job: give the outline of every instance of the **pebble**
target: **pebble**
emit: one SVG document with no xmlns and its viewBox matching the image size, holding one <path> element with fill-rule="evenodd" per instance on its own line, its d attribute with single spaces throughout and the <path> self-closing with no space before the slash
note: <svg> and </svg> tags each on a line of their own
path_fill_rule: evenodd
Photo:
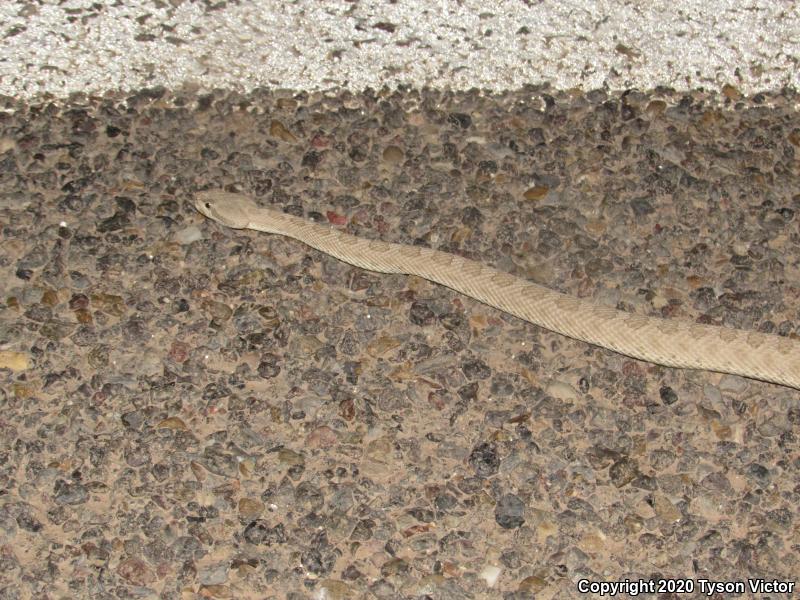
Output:
<svg viewBox="0 0 800 600">
<path fill-rule="evenodd" d="M 566 401 L 573 401 L 578 399 L 578 393 L 572 386 L 564 382 L 556 381 L 549 384 L 546 389 L 547 394 L 559 400 Z"/>
<path fill-rule="evenodd" d="M 195 226 L 189 226 L 179 231 L 175 234 L 175 238 L 178 243 L 182 245 L 187 245 L 200 240 L 203 238 L 203 234 L 199 228 Z"/>
<path fill-rule="evenodd" d="M 0 351 L 0 369 L 9 369 L 13 371 L 23 371 L 29 369 L 30 363 L 29 357 L 26 353 L 11 351 Z"/>
<path fill-rule="evenodd" d="M 198 581 L 203 585 L 220 585 L 225 583 L 228 577 L 229 563 L 223 563 L 221 564 L 213 564 L 207 565 L 197 571 L 197 575 Z"/>
<path fill-rule="evenodd" d="M 525 521 L 524 515 L 525 509 L 524 503 L 515 494 L 505 494 L 499 499 L 495 508 L 495 520 L 503 529 L 515 529 L 520 527 Z"/>
<path fill-rule="evenodd" d="M 277 120 L 273 120 L 270 125 L 270 135 L 279 139 L 285 142 L 293 143 L 297 141 L 297 139 L 286 127 L 282 122 Z"/>
<path fill-rule="evenodd" d="M 389 145 L 384 149 L 383 154 L 383 159 L 387 164 L 394 165 L 401 163 L 404 159 L 404 154 L 401 148 L 397 146 L 393 145 Z"/>
<path fill-rule="evenodd" d="M 156 579 L 154 574 L 144 561 L 134 557 L 130 557 L 121 561 L 117 567 L 116 571 L 122 578 L 138 586 L 144 586 L 152 582 Z"/>
<path fill-rule="evenodd" d="M 474 470 L 476 475 L 480 477 L 488 477 L 494 475 L 499 469 L 500 463 L 500 459 L 497 454 L 496 446 L 489 443 L 482 443 L 474 448 L 470 454 L 469 461 Z"/>
<path fill-rule="evenodd" d="M 525 200 L 531 201 L 535 201 L 543 199 L 547 194 L 549 192 L 549 188 L 546 186 L 534 186 L 526 190 L 523 195 Z"/>
<path fill-rule="evenodd" d="M 502 569 L 496 566 L 492 565 L 488 565 L 482 569 L 478 576 L 485 581 L 488 587 L 494 587 L 502 572 Z"/>
</svg>

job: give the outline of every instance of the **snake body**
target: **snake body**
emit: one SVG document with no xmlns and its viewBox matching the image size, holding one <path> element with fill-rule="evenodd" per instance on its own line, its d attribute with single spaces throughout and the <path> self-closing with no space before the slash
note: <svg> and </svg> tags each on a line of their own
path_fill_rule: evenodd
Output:
<svg viewBox="0 0 800 600">
<path fill-rule="evenodd" d="M 638 359 L 671 367 L 706 370 L 734 374 L 800 389 L 800 343 L 792 339 L 751 331 L 631 314 L 566 295 L 459 256 L 427 248 L 364 239 L 278 211 L 262 208 L 243 195 L 209 190 L 196 195 L 195 206 L 200 213 L 228 227 L 253 230 L 290 237 L 349 264 L 375 272 L 415 275 L 445 286 L 488 305 L 555 332 Z"/>
</svg>

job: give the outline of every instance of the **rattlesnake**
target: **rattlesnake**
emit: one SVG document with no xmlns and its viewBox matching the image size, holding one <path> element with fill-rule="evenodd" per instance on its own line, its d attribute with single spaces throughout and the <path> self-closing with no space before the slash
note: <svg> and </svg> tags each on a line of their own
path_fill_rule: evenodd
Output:
<svg viewBox="0 0 800 600">
<path fill-rule="evenodd" d="M 199 192 L 194 203 L 200 213 L 228 227 L 240 229 L 244 228 L 291 237 L 349 264 L 372 271 L 415 275 L 447 287 L 549 330 L 638 359 L 667 366 L 730 373 L 800 389 L 800 343 L 792 339 L 750 331 L 637 315 L 596 304 L 560 293 L 462 257 L 427 248 L 364 239 L 284 213 L 259 207 L 246 196 L 219 191 Z"/>
</svg>

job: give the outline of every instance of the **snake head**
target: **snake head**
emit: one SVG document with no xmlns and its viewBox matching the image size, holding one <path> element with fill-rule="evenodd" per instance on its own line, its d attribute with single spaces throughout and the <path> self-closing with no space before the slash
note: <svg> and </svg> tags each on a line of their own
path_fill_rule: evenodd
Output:
<svg viewBox="0 0 800 600">
<path fill-rule="evenodd" d="M 247 228 L 250 221 L 250 213 L 254 205 L 250 199 L 243 195 L 219 191 L 204 191 L 197 194 L 195 201 L 195 207 L 201 214 L 226 226 L 238 229 Z"/>
</svg>

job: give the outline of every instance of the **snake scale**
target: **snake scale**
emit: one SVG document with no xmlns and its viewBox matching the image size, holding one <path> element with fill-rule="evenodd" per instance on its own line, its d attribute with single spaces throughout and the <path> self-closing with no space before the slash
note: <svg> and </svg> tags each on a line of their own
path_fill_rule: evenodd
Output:
<svg viewBox="0 0 800 600">
<path fill-rule="evenodd" d="M 231 228 L 248 229 L 290 237 L 349 264 L 375 272 L 415 275 L 442 285 L 546 329 L 638 359 L 671 367 L 707 370 L 738 375 L 800 389 L 800 342 L 785 337 L 723 327 L 632 314 L 566 295 L 465 258 L 428 248 L 364 239 L 278 211 L 262 208 L 246 196 L 219 191 L 199 192 L 194 200 L 197 210 L 205 216 Z"/>
</svg>

